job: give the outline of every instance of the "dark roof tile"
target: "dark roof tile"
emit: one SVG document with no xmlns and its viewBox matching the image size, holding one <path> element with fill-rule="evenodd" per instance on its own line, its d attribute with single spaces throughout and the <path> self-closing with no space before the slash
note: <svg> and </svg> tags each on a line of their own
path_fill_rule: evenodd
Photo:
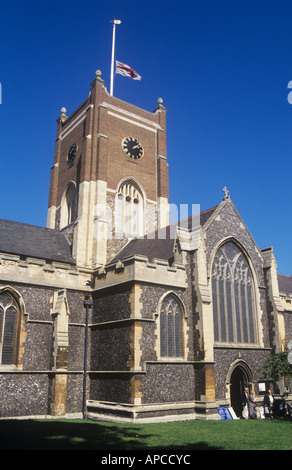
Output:
<svg viewBox="0 0 292 470">
<path fill-rule="evenodd" d="M 18 222 L 2 219 L 0 219 L 0 252 L 30 257 L 75 264 L 75 262 L 71 255 L 71 251 L 69 242 L 66 236 L 63 232 Z"/>
<path fill-rule="evenodd" d="M 279 291 L 288 295 L 292 295 L 292 276 L 287 276 L 278 274 L 278 279 Z"/>
<path fill-rule="evenodd" d="M 203 226 L 214 212 L 217 206 L 210 209 L 168 226 L 157 231 L 143 238 L 136 238 L 130 241 L 110 262 L 113 263 L 134 255 L 139 255 L 146 256 L 151 261 L 156 258 L 170 261 L 174 254 L 174 248 L 176 233 L 176 229 L 177 225 L 184 228 L 189 229 L 193 228 L 199 225 Z"/>
</svg>

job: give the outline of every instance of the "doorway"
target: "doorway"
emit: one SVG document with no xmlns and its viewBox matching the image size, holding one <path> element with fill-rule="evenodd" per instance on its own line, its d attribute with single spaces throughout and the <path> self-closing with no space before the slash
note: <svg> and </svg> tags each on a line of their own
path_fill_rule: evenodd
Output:
<svg viewBox="0 0 292 470">
<path fill-rule="evenodd" d="M 242 395 L 245 387 L 249 387 L 252 381 L 252 376 L 251 371 L 248 365 L 242 361 L 240 361 L 233 367 L 230 378 L 230 396 L 231 406 L 238 417 L 242 415 Z"/>
</svg>

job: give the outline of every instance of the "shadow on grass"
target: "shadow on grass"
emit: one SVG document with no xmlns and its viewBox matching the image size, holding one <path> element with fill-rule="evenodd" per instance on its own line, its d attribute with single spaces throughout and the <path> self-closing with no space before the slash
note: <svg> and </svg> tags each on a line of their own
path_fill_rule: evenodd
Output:
<svg viewBox="0 0 292 470">
<path fill-rule="evenodd" d="M 153 443 L 154 435 L 146 434 L 139 438 L 140 429 L 133 427 L 119 427 L 111 424 L 110 426 L 103 423 L 84 421 L 54 421 L 16 420 L 4 420 L 0 422 L 0 450 L 76 450 L 80 451 L 85 450 L 120 450 L 143 451 L 148 450 L 153 451 L 159 447 L 148 446 L 147 440 L 151 438 Z M 208 445 L 205 441 L 195 443 L 176 446 L 164 446 L 159 448 L 159 450 L 219 450 L 219 448 Z"/>
</svg>

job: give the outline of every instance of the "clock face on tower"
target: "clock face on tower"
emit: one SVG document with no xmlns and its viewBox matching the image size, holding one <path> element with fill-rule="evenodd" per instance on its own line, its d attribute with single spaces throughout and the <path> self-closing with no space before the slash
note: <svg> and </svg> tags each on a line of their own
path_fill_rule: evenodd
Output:
<svg viewBox="0 0 292 470">
<path fill-rule="evenodd" d="M 142 146 L 137 139 L 136 139 L 132 137 L 127 137 L 122 140 L 122 148 L 126 156 L 134 160 L 138 160 L 142 158 L 144 153 L 143 147 Z"/>
</svg>

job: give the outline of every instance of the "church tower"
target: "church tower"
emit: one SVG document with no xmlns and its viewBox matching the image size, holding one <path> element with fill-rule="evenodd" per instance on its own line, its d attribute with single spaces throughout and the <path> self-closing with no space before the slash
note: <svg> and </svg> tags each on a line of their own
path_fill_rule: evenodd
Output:
<svg viewBox="0 0 292 470">
<path fill-rule="evenodd" d="M 61 114 L 57 121 L 57 131 L 54 162 L 51 173 L 47 222 L 47 227 L 65 231 L 72 243 L 72 255 L 79 266 L 94 268 L 105 264 L 117 253 L 129 238 L 142 236 L 168 224 L 168 172 L 166 138 L 166 111 L 160 98 L 156 108 L 152 113 L 113 97 L 108 93 L 100 71 L 97 71 L 88 98 L 67 118 L 65 107 L 61 109 Z"/>
</svg>

